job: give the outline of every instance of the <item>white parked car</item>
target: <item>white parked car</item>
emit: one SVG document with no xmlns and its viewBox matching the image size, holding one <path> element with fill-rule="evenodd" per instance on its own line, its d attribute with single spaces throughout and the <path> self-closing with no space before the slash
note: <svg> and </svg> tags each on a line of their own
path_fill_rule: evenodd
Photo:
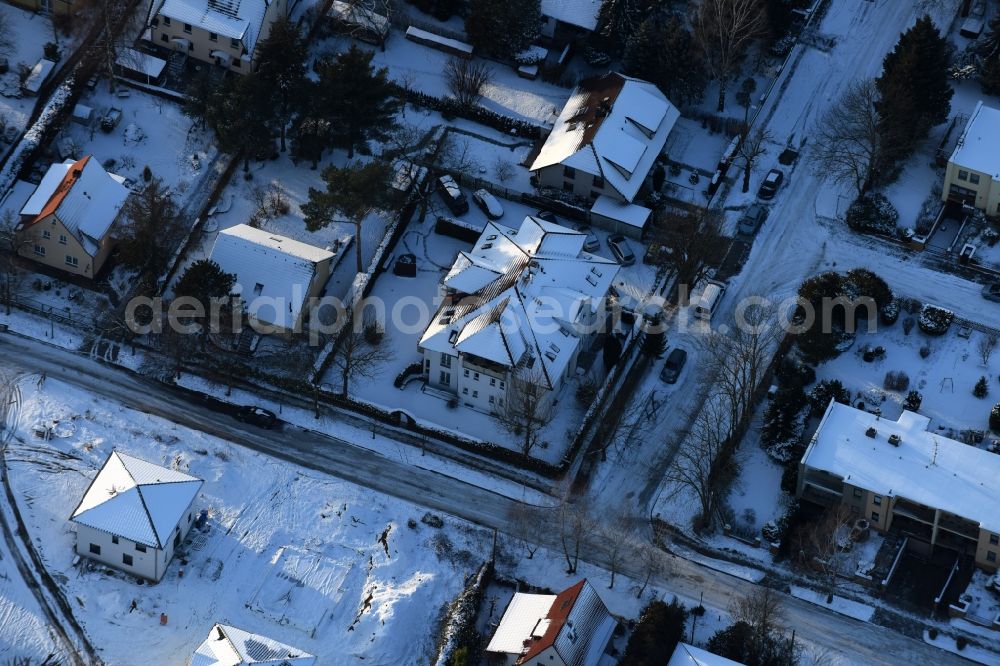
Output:
<svg viewBox="0 0 1000 666">
<path fill-rule="evenodd" d="M 477 206 L 491 219 L 496 220 L 503 216 L 504 211 L 499 201 L 491 193 L 484 189 L 479 189 L 474 192 L 473 199 Z"/>
</svg>

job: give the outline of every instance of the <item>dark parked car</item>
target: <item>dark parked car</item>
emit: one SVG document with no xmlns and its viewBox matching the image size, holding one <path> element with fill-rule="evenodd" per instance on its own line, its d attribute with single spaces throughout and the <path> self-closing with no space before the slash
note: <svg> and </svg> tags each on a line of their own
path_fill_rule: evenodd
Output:
<svg viewBox="0 0 1000 666">
<path fill-rule="evenodd" d="M 468 200 L 457 183 L 452 176 L 445 174 L 438 178 L 437 189 L 443 200 L 454 215 L 461 215 L 467 213 L 469 210 Z"/>
<path fill-rule="evenodd" d="M 393 274 L 398 276 L 407 277 L 415 277 L 417 272 L 416 255 L 407 253 L 398 256 L 395 261 L 393 267 Z"/>
<path fill-rule="evenodd" d="M 636 258 L 634 253 L 631 249 L 626 238 L 620 234 L 615 234 L 608 237 L 608 244 L 612 253 L 617 261 L 624 266 L 634 265 Z"/>
<path fill-rule="evenodd" d="M 767 208 L 759 204 L 753 204 L 749 206 L 741 217 L 738 226 L 738 232 L 747 235 L 752 235 L 756 233 L 766 218 L 767 214 Z"/>
<path fill-rule="evenodd" d="M 278 421 L 276 414 L 269 410 L 260 407 L 252 406 L 244 406 L 239 409 L 237 413 L 237 418 L 241 421 L 269 429 L 274 427 Z"/>
<path fill-rule="evenodd" d="M 983 287 L 982 294 L 983 298 L 991 301 L 1000 302 L 1000 283 L 994 283 Z"/>
<path fill-rule="evenodd" d="M 676 348 L 671 351 L 660 374 L 660 379 L 669 384 L 676 383 L 683 368 L 686 362 L 687 354 L 686 350 L 680 348 Z"/>
<path fill-rule="evenodd" d="M 764 200 L 769 200 L 773 198 L 777 192 L 784 178 L 784 173 L 777 169 L 772 169 L 767 174 L 758 191 L 758 198 Z"/>
</svg>

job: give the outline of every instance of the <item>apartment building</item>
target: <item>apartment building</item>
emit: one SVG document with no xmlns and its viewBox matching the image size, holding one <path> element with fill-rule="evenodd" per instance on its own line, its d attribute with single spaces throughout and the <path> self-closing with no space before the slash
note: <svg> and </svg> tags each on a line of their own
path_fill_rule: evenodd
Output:
<svg viewBox="0 0 1000 666">
<path fill-rule="evenodd" d="M 947 165 L 942 195 L 943 201 L 955 201 L 983 210 L 987 215 L 1000 216 L 1000 153 L 997 149 L 1000 144 L 1000 110 L 986 106 L 980 100 L 971 116 Z"/>
</svg>

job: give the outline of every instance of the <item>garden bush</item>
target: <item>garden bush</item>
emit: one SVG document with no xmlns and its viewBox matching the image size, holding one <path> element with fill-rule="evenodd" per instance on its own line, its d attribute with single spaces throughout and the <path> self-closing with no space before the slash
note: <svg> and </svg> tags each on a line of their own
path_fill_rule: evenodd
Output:
<svg viewBox="0 0 1000 666">
<path fill-rule="evenodd" d="M 959 636 L 956 640 L 956 646 L 957 650 L 962 651 L 966 647 L 968 643 L 967 639 L 963 636 Z"/>
<path fill-rule="evenodd" d="M 986 397 L 989 391 L 987 378 L 982 375 L 975 385 L 973 391 L 974 396 L 981 399 Z"/>
<path fill-rule="evenodd" d="M 914 412 L 919 411 L 922 401 L 922 397 L 921 393 L 915 390 L 910 390 L 903 403 L 903 408 L 909 411 Z"/>
<path fill-rule="evenodd" d="M 888 199 L 882 193 L 870 193 L 860 197 L 854 201 L 848 209 L 846 217 L 847 224 L 853 229 L 858 231 L 888 235 L 895 235 L 899 213 Z"/>
<path fill-rule="evenodd" d="M 850 404 L 850 393 L 839 380 L 823 380 L 813 388 L 808 395 L 809 401 L 812 408 L 812 414 L 815 416 L 821 415 L 826 409 L 832 399 L 841 404 Z"/>
<path fill-rule="evenodd" d="M 995 432 L 1000 432 L 1000 403 L 997 403 L 992 409 L 990 414 L 989 423 L 990 429 Z"/>
<path fill-rule="evenodd" d="M 886 373 L 883 385 L 886 390 L 897 391 L 901 392 L 908 389 L 910 380 L 907 374 L 902 371 L 891 371 Z"/>
<path fill-rule="evenodd" d="M 919 316 L 918 323 L 921 330 L 930 335 L 943 335 L 949 328 L 954 318 L 954 313 L 946 309 L 935 306 L 926 303 L 922 308 Z"/>
</svg>

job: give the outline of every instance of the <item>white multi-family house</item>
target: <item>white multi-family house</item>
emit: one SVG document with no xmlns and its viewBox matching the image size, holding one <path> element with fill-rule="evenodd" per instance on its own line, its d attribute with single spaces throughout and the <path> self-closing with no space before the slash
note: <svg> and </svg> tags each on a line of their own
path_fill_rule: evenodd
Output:
<svg viewBox="0 0 1000 666">
<path fill-rule="evenodd" d="M 608 292 L 619 269 L 617 263 L 583 251 L 586 234 L 534 217 L 526 217 L 518 230 L 489 222 L 471 251 L 460 253 L 443 281 L 444 297 L 441 305 L 419 341 L 428 386 L 454 394 L 465 404 L 485 412 L 498 411 L 503 405 L 514 376 L 542 385 L 550 398 L 558 393 L 567 377 L 576 371 L 579 354 L 592 346 L 598 329 L 604 324 Z"/>
<path fill-rule="evenodd" d="M 219 232 L 210 257 L 224 272 L 236 275 L 235 283 L 251 318 L 281 334 L 300 331 L 309 310 L 309 301 L 323 290 L 331 272 L 334 252 L 246 225 L 239 224 Z"/>
<path fill-rule="evenodd" d="M 595 666 L 605 662 L 605 655 L 618 622 L 610 613 L 597 592 L 586 579 L 556 595 L 515 593 L 486 649 L 486 663 L 492 666 Z"/>
<path fill-rule="evenodd" d="M 683 642 L 677 644 L 671 657 L 665 666 L 743 666 L 743 664 L 715 654 L 708 651 Z"/>
<path fill-rule="evenodd" d="M 654 164 L 662 152 L 668 136 L 680 116 L 679 110 L 653 84 L 617 73 L 582 80 L 574 91 L 555 122 L 552 130 L 529 167 L 535 176 L 539 187 L 552 188 L 595 202 L 604 198 L 631 205 L 649 179 Z M 627 208 L 620 213 L 634 219 L 640 215 Z M 614 221 L 599 219 L 606 224 Z"/>
<path fill-rule="evenodd" d="M 272 24 L 279 18 L 287 16 L 287 0 L 160 0 L 150 24 L 150 38 L 154 43 L 166 48 L 185 52 L 190 56 L 202 61 L 216 64 L 238 73 L 247 73 L 254 70 L 256 46 L 269 35 Z"/>
<path fill-rule="evenodd" d="M 956 201 L 983 210 L 987 215 L 1000 216 L 1000 153 L 997 149 L 1000 144 L 1000 110 L 985 105 L 980 100 L 971 116 L 947 165 L 942 195 L 943 201 Z"/>
<path fill-rule="evenodd" d="M 908 548 L 927 556 L 940 547 L 972 557 L 979 567 L 995 572 L 1000 564 L 1000 515 L 996 510 L 1000 497 L 995 481 L 1000 477 L 1000 455 L 948 438 L 928 429 L 930 418 L 906 410 L 895 422 L 832 400 L 799 465 L 797 496 L 813 503 L 844 506 L 880 532 L 898 532 L 907 537 Z"/>
<path fill-rule="evenodd" d="M 264 636 L 223 624 L 215 624 L 207 637 L 199 647 L 189 661 L 189 666 L 314 666 L 317 658 L 299 649 Z"/>
<path fill-rule="evenodd" d="M 143 578 L 158 582 L 162 578 L 176 549 L 184 539 L 195 520 L 194 502 L 203 483 L 200 479 L 113 450 L 95 477 L 70 519 L 76 526 L 76 552 L 81 555 Z"/>
</svg>

